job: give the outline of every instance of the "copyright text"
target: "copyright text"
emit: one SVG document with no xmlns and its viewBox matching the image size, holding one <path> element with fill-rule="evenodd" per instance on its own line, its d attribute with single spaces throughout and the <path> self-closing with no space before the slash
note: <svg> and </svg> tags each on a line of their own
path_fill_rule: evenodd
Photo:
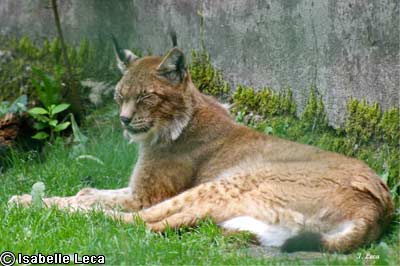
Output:
<svg viewBox="0 0 400 266">
<path fill-rule="evenodd" d="M 10 266 L 16 264 L 67 264 L 71 263 L 78 264 L 105 264 L 105 255 L 80 255 L 76 253 L 66 255 L 61 253 L 57 253 L 46 255 L 39 253 L 31 255 L 25 255 L 21 253 L 14 254 L 14 253 L 9 251 L 5 251 L 0 254 L 0 265 L 5 266 Z"/>
</svg>

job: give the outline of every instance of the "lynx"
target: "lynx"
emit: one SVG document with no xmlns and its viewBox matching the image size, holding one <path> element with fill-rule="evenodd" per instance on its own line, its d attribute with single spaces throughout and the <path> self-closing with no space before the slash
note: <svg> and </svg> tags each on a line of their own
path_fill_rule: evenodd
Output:
<svg viewBox="0 0 400 266">
<path fill-rule="evenodd" d="M 83 189 L 74 196 L 45 198 L 46 206 L 54 205 L 71 210 L 84 210 L 101 207 L 107 215 L 130 222 L 139 217 L 154 231 L 162 231 L 169 227 L 193 226 L 201 219 L 209 218 L 227 230 L 245 230 L 255 234 L 263 245 L 279 247 L 284 251 L 307 250 L 323 250 L 333 252 L 347 252 L 378 239 L 389 223 L 393 214 L 393 204 L 387 187 L 373 171 L 361 161 L 344 156 L 257 132 L 234 121 L 224 106 L 211 97 L 204 95 L 196 89 L 187 70 L 183 52 L 175 46 L 162 57 L 148 56 L 140 58 L 128 50 L 122 50 L 114 39 L 117 62 L 123 74 L 115 90 L 115 99 L 120 109 L 120 118 L 125 137 L 139 145 L 139 157 L 132 174 L 128 188 L 112 190 Z M 31 204 L 30 195 L 12 196 L 10 201 L 25 205 Z"/>
</svg>

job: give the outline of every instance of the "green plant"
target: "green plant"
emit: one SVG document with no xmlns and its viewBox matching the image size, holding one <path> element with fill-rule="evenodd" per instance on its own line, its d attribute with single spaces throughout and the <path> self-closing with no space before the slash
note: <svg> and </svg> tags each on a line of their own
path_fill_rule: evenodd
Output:
<svg viewBox="0 0 400 266">
<path fill-rule="evenodd" d="M 35 120 L 34 128 L 39 131 L 31 138 L 42 140 L 49 138 L 52 143 L 56 134 L 66 129 L 70 125 L 69 121 L 62 122 L 57 119 L 57 115 L 70 107 L 70 104 L 62 103 L 60 105 L 62 89 L 62 79 L 61 81 L 62 72 L 61 68 L 57 68 L 57 75 L 54 77 L 46 74 L 41 70 L 37 68 L 31 68 L 34 75 L 32 82 L 36 90 L 38 97 L 44 106 L 44 108 L 40 107 L 35 107 L 27 111 Z M 48 134 L 45 130 L 49 130 Z"/>
<path fill-rule="evenodd" d="M 33 184 L 31 192 L 32 200 L 32 207 L 37 209 L 43 207 L 43 200 L 45 193 L 45 184 L 42 182 L 35 182 L 37 183 Z"/>
<path fill-rule="evenodd" d="M 62 97 L 61 96 L 62 82 L 61 78 L 62 74 L 62 68 L 57 68 L 56 76 L 54 77 L 46 74 L 40 69 L 33 67 L 32 71 L 34 75 L 32 78 L 32 83 L 36 90 L 37 95 L 40 100 L 46 108 L 50 107 L 51 105 L 60 103 Z"/>
<path fill-rule="evenodd" d="M 316 89 L 311 88 L 309 97 L 308 102 L 305 107 L 300 118 L 300 120 L 305 130 L 309 130 L 313 132 L 315 131 L 322 130 L 326 129 L 328 126 L 328 122 L 326 116 L 324 104 L 321 96 L 318 97 Z"/>
<path fill-rule="evenodd" d="M 75 158 L 81 155 L 85 152 L 86 152 L 86 145 L 88 141 L 89 140 L 87 136 L 82 133 L 77 124 L 73 114 L 71 112 L 70 117 L 72 130 L 73 136 L 73 141 L 72 139 L 73 145 L 70 153 L 70 157 Z"/>
<path fill-rule="evenodd" d="M 57 115 L 65 110 L 71 105 L 62 103 L 58 105 L 53 104 L 45 108 L 39 107 L 35 107 L 27 111 L 35 120 L 34 128 L 39 131 L 31 138 L 42 140 L 49 138 L 52 142 L 56 134 L 66 129 L 72 122 L 66 121 L 61 121 L 57 119 Z M 49 129 L 49 134 L 44 130 Z"/>
<path fill-rule="evenodd" d="M 215 96 L 221 99 L 226 98 L 228 93 L 230 89 L 228 83 L 223 79 L 221 71 L 214 68 L 211 63 L 210 56 L 203 49 L 200 53 L 193 50 L 192 53 L 192 62 L 189 66 L 189 70 L 191 74 L 192 80 L 197 88 L 204 93 Z"/>
<path fill-rule="evenodd" d="M 347 135 L 351 140 L 353 144 L 359 146 L 367 143 L 375 139 L 379 124 L 382 114 L 380 107 L 377 102 L 371 105 L 365 100 L 360 101 L 352 98 L 348 101 L 347 108 L 347 112 L 345 124 L 345 128 L 344 129 Z"/>
<path fill-rule="evenodd" d="M 269 88 L 264 88 L 257 91 L 250 87 L 239 85 L 236 90 L 232 96 L 233 107 L 232 110 L 235 113 L 242 112 L 246 114 L 250 114 L 251 113 L 255 114 L 260 115 L 266 118 L 276 116 L 294 116 L 296 112 L 296 105 L 292 98 L 292 93 L 290 89 L 285 89 L 279 92 L 275 92 L 275 91 Z"/>
<path fill-rule="evenodd" d="M 380 139 L 386 142 L 394 148 L 399 148 L 400 144 L 400 109 L 395 107 L 393 107 L 383 113 L 381 120 L 378 125 L 377 132 L 378 130 L 377 135 L 381 136 Z"/>
</svg>

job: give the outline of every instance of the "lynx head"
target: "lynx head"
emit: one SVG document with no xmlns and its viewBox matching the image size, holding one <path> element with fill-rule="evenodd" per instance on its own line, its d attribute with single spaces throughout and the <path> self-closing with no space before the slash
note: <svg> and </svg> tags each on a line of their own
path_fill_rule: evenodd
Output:
<svg viewBox="0 0 400 266">
<path fill-rule="evenodd" d="M 191 118 L 192 113 L 191 80 L 186 68 L 184 55 L 181 50 L 175 47 L 168 51 L 165 56 L 161 57 L 153 56 L 147 56 L 140 58 L 130 51 L 120 49 L 115 39 L 113 39 L 118 66 L 123 74 L 115 89 L 115 98 L 120 108 L 120 117 L 121 123 L 124 128 L 124 134 L 130 141 L 155 143 L 175 141 L 179 137 Z"/>
</svg>

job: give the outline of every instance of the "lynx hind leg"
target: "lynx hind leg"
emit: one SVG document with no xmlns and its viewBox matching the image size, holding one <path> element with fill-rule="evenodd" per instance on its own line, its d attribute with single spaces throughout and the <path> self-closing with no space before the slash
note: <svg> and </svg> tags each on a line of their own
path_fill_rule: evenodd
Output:
<svg viewBox="0 0 400 266">
<path fill-rule="evenodd" d="M 362 218 L 356 219 L 349 221 L 345 221 L 340 224 L 333 230 L 329 232 L 322 234 L 321 239 L 322 249 L 333 252 L 349 252 L 359 247 L 378 239 L 382 232 L 382 227 L 376 221 L 371 220 L 371 216 L 366 218 Z"/>
<path fill-rule="evenodd" d="M 176 228 L 183 226 L 193 226 L 200 220 L 206 218 L 211 218 L 214 222 L 219 223 L 233 217 L 244 215 L 245 207 L 243 203 L 240 199 L 240 193 L 239 189 L 224 181 L 216 181 L 199 185 L 172 198 L 158 204 L 150 208 L 138 212 L 138 214 L 144 221 L 148 227 L 154 231 L 164 231 L 167 227 Z M 124 215 L 123 220 L 129 222 L 135 218 L 131 215 Z"/>
<path fill-rule="evenodd" d="M 132 222 L 137 215 L 146 223 L 147 227 L 154 231 L 164 231 L 167 227 L 172 228 L 178 228 L 182 226 L 194 226 L 200 219 L 210 218 L 224 229 L 228 231 L 248 231 L 253 234 L 262 245 L 280 247 L 290 238 L 294 235 L 294 231 L 286 227 L 277 225 L 271 225 L 247 215 L 253 215 L 249 209 L 245 199 L 239 188 L 222 180 L 220 180 L 199 185 L 185 192 L 145 210 L 140 211 L 136 214 L 128 213 L 107 212 L 114 218 L 120 219 L 126 222 Z"/>
</svg>

